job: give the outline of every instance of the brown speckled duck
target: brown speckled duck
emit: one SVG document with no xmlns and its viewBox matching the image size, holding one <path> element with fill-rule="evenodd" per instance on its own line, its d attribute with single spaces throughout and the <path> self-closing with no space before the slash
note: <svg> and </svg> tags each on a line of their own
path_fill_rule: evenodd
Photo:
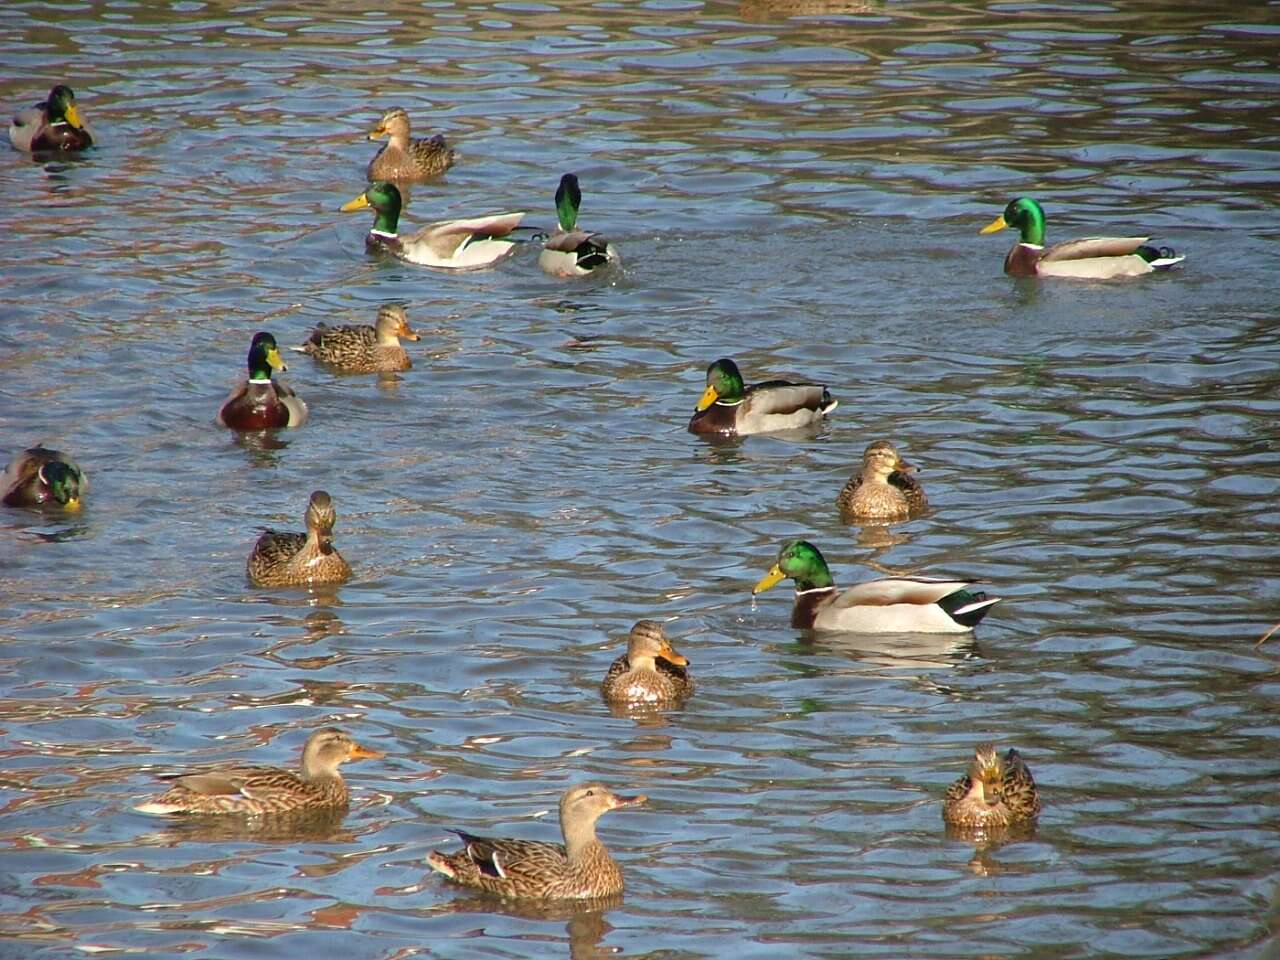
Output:
<svg viewBox="0 0 1280 960">
<path fill-rule="evenodd" d="M 240 381 L 220 407 L 216 422 L 237 431 L 257 431 L 276 428 L 296 427 L 306 422 L 308 413 L 305 403 L 281 380 L 273 378 L 272 371 L 286 371 L 287 367 L 281 358 L 276 341 L 270 333 L 260 332 L 253 337 L 247 356 L 248 379 Z"/>
<path fill-rule="evenodd" d="M 8 132 L 12 146 L 21 151 L 35 153 L 54 151 L 66 152 L 83 150 L 93 145 L 93 137 L 78 112 L 73 91 L 66 84 L 53 87 L 45 101 L 20 111 L 11 121 Z"/>
<path fill-rule="evenodd" d="M 4 491 L 0 502 L 9 507 L 38 507 L 48 505 L 74 511 L 80 508 L 82 495 L 88 488 L 88 479 L 81 469 L 60 451 L 47 449 L 38 444 L 19 453 L 9 464 L 0 480 L 0 490 Z"/>
<path fill-rule="evenodd" d="M 378 152 L 368 165 L 366 179 L 371 182 L 383 180 L 388 181 L 413 182 L 428 179 L 444 173 L 454 164 L 455 154 L 442 135 L 437 134 L 427 139 L 414 139 L 410 137 L 410 120 L 404 108 L 396 107 L 386 112 L 377 126 L 368 133 L 368 140 L 388 139 L 388 143 Z"/>
<path fill-rule="evenodd" d="M 410 369 L 413 363 L 400 341 L 400 337 L 417 342 L 421 337 L 410 327 L 404 307 L 396 304 L 384 304 L 379 308 L 375 325 L 345 325 L 333 328 L 320 323 L 313 331 L 307 341 L 292 349 L 310 355 L 316 360 L 343 371 L 354 373 L 400 372 Z"/>
<path fill-rule="evenodd" d="M 838 405 L 823 385 L 776 380 L 745 386 L 740 370 L 732 359 L 722 357 L 709 365 L 706 375 L 706 386 L 688 426 L 689 432 L 706 435 L 736 436 L 802 428 L 819 422 Z"/>
<path fill-rule="evenodd" d="M 1043 209 L 1036 200 L 1024 197 L 1010 201 L 1001 215 L 978 232 L 985 234 L 993 233 L 1010 226 L 1020 230 L 1020 239 L 1005 257 L 1004 272 L 1012 276 L 1045 276 L 1100 280 L 1138 276 L 1171 268 L 1185 259 L 1169 249 L 1150 246 L 1147 237 L 1090 237 L 1045 247 L 1045 218 Z"/>
<path fill-rule="evenodd" d="M 266 531 L 259 538 L 247 562 L 247 576 L 257 586 L 276 587 L 342 583 L 350 577 L 351 569 L 333 544 L 333 531 L 336 515 L 330 496 L 325 491 L 314 491 L 311 496 L 305 516 L 307 533 Z"/>
<path fill-rule="evenodd" d="M 161 777 L 175 783 L 163 794 L 134 808 L 140 812 L 154 814 L 238 815 L 251 816 L 283 814 L 309 810 L 321 811 L 347 807 L 349 793 L 338 767 L 349 760 L 382 758 L 384 753 L 359 745 L 345 732 L 335 728 L 325 728 L 311 734 L 303 749 L 300 773 L 273 767 L 249 765 L 220 767 Z"/>
<path fill-rule="evenodd" d="M 1040 813 L 1040 800 L 1034 780 L 1018 752 L 1011 748 L 1001 757 L 992 743 L 984 743 L 977 747 L 966 774 L 957 779 L 946 791 L 942 813 L 945 823 L 962 827 L 1002 827 L 1031 821 Z"/>
<path fill-rule="evenodd" d="M 508 898 L 541 899 L 589 899 L 619 894 L 625 885 L 621 871 L 595 833 L 596 820 L 607 811 L 645 802 L 645 796 L 620 797 L 598 782 L 569 788 L 560 801 L 560 822 L 565 844 L 517 839 L 478 837 L 462 831 L 453 831 L 464 841 L 464 848 L 451 856 L 434 850 L 427 859 L 432 868 L 456 882 Z"/>
<path fill-rule="evenodd" d="M 903 460 L 890 442 L 881 439 L 870 444 L 864 452 L 862 469 L 847 482 L 835 501 L 845 521 L 887 521 L 904 520 L 918 515 L 927 509 L 927 499 L 921 485 L 912 475 L 917 469 Z"/>
<path fill-rule="evenodd" d="M 693 693 L 694 683 L 687 670 L 688 659 L 674 650 L 661 624 L 651 620 L 640 620 L 630 630 L 627 652 L 613 662 L 602 683 L 602 694 L 607 701 L 615 703 L 653 703 L 679 700 Z"/>
</svg>

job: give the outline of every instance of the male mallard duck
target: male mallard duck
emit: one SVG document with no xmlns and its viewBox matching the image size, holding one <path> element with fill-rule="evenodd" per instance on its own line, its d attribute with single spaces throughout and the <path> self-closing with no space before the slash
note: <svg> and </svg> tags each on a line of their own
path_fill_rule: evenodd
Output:
<svg viewBox="0 0 1280 960">
<path fill-rule="evenodd" d="M 1000 827 L 1032 820 L 1040 811 L 1040 800 L 1034 780 L 1018 752 L 1011 748 L 1002 758 L 992 743 L 984 743 L 977 747 L 966 774 L 957 779 L 946 791 L 942 814 L 945 823 L 964 827 Z"/>
<path fill-rule="evenodd" d="M 305 515 L 306 533 L 266 531 L 259 537 L 247 562 L 247 576 L 256 586 L 273 587 L 342 583 L 350 577 L 351 569 L 333 544 L 333 527 L 336 521 L 336 514 L 330 497 L 325 491 L 312 492 Z"/>
<path fill-rule="evenodd" d="M 437 134 L 427 139 L 411 139 L 409 117 L 404 109 L 397 107 L 386 112 L 376 127 L 368 133 L 368 140 L 388 138 L 388 142 L 369 163 L 366 177 L 367 181 L 393 181 L 410 182 L 423 180 L 442 174 L 452 166 L 456 155 L 441 135 Z"/>
<path fill-rule="evenodd" d="M 688 425 L 688 431 L 697 434 L 743 435 L 800 428 L 818 422 L 838 406 L 823 385 L 777 380 L 746 386 L 738 367 L 732 359 L 721 358 L 709 365 L 706 375 L 706 388 Z"/>
<path fill-rule="evenodd" d="M 1106 279 L 1136 276 L 1170 268 L 1186 258 L 1176 256 L 1171 249 L 1147 246 L 1148 237 L 1092 237 L 1062 243 L 1044 248 L 1045 220 L 1043 209 L 1036 200 L 1024 197 L 1010 201 L 1002 214 L 981 230 L 982 234 L 993 233 L 1010 226 L 1018 228 L 1021 236 L 1005 259 L 1004 272 L 1014 276 L 1050 276 L 1089 279 Z"/>
<path fill-rule="evenodd" d="M 69 510 L 79 510 L 82 493 L 88 489 L 88 481 L 83 471 L 61 452 L 38 445 L 20 452 L 10 463 L 0 478 L 0 489 L 5 490 L 0 502 L 9 507 L 34 507 L 49 504 L 59 505 Z"/>
<path fill-rule="evenodd" d="M 864 452 L 862 469 L 848 481 L 838 496 L 836 502 L 843 518 L 850 521 L 863 520 L 885 521 L 902 520 L 925 511 L 928 505 L 925 494 L 920 484 L 911 476 L 917 469 L 903 460 L 890 442 L 880 439 L 870 444 Z"/>
<path fill-rule="evenodd" d="M 795 598 L 791 624 L 795 628 L 862 633 L 961 633 L 970 631 L 1001 598 L 988 598 L 984 592 L 971 590 L 969 581 L 911 577 L 890 577 L 870 581 L 842 591 L 837 589 L 821 552 L 805 540 L 794 540 L 782 545 L 777 563 L 753 588 L 753 597 L 788 577 L 795 579 Z"/>
<path fill-rule="evenodd" d="M 602 684 L 602 694 L 607 701 L 619 703 L 672 701 L 684 698 L 693 692 L 694 683 L 687 670 L 688 659 L 674 650 L 661 624 L 651 620 L 640 620 L 630 630 L 627 652 L 613 662 Z"/>
<path fill-rule="evenodd" d="M 555 193 L 558 228 L 547 240 L 539 256 L 539 265 L 543 271 L 554 276 L 565 277 L 586 275 L 620 260 L 617 250 L 603 234 L 587 232 L 576 228 L 578 212 L 581 202 L 581 193 L 576 175 L 564 174 Z"/>
<path fill-rule="evenodd" d="M 240 431 L 256 431 L 274 428 L 299 426 L 306 422 L 308 413 L 305 403 L 281 380 L 272 378 L 272 370 L 288 370 L 280 355 L 277 343 L 271 333 L 259 332 L 253 338 L 247 357 L 248 379 L 239 382 L 221 406 L 217 418 L 219 424 Z"/>
<path fill-rule="evenodd" d="M 372 207 L 376 214 L 374 226 L 366 237 L 366 251 L 385 252 L 412 263 L 461 271 L 485 268 L 508 256 L 514 251 L 517 240 L 507 238 L 525 216 L 523 212 L 502 214 L 478 218 L 443 221 L 430 224 L 403 238 L 397 232 L 402 203 L 401 193 L 393 183 L 380 181 L 369 186 L 364 193 L 342 206 L 343 213 Z"/>
<path fill-rule="evenodd" d="M 250 765 L 220 767 L 160 777 L 175 782 L 164 794 L 133 808 L 140 812 L 154 814 L 226 814 L 251 816 L 281 814 L 306 810 L 320 811 L 346 807 L 349 798 L 348 788 L 337 768 L 348 760 L 383 758 L 384 753 L 362 746 L 341 730 L 330 727 L 312 733 L 303 748 L 300 774 L 274 767 Z"/>
<path fill-rule="evenodd" d="M 83 122 L 76 106 L 73 90 L 65 85 L 59 84 L 53 88 L 45 101 L 20 111 L 12 120 L 8 130 L 11 143 L 16 149 L 27 152 L 82 150 L 93 145 L 93 137 Z"/>
<path fill-rule="evenodd" d="M 410 369 L 413 364 L 407 352 L 400 344 L 400 337 L 417 342 L 421 337 L 410 327 L 404 307 L 396 304 L 384 304 L 379 308 L 375 325 L 349 325 L 330 327 L 322 323 L 315 328 L 307 341 L 292 349 L 310 355 L 316 360 L 347 372 L 359 373 L 398 372 Z"/>
<path fill-rule="evenodd" d="M 479 837 L 454 829 L 466 846 L 453 856 L 433 850 L 427 862 L 436 871 L 465 886 L 475 887 L 509 898 L 586 899 L 616 895 L 624 889 L 623 874 L 595 833 L 596 820 L 607 811 L 645 802 L 645 796 L 620 797 L 598 782 L 571 787 L 560 800 L 560 822 L 565 844 L 517 839 Z"/>
</svg>

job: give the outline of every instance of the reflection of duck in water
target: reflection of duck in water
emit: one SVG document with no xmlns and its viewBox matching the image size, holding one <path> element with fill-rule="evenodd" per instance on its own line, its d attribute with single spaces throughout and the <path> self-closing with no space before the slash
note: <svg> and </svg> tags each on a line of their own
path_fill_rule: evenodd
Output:
<svg viewBox="0 0 1280 960">
<path fill-rule="evenodd" d="M 646 801 L 644 796 L 620 797 L 599 783 L 587 783 L 567 790 L 560 801 L 560 822 L 565 844 L 506 838 L 485 838 L 454 829 L 465 847 L 454 855 L 433 851 L 428 858 L 429 866 L 460 884 L 481 889 L 507 898 L 548 899 L 588 899 L 619 894 L 625 887 L 621 870 L 596 835 L 595 823 L 605 812 Z"/>
<path fill-rule="evenodd" d="M 862 469 L 847 482 L 836 502 L 845 521 L 862 521 L 883 522 L 904 520 L 924 512 L 929 505 L 921 484 L 912 476 L 917 468 L 904 461 L 889 441 L 879 440 L 870 444 L 864 452 Z"/>
<path fill-rule="evenodd" d="M 740 4 L 740 17 L 747 22 L 762 22 L 772 19 L 782 19 L 794 17 L 813 17 L 860 14 L 870 12 L 877 8 L 878 4 L 872 0 L 743 0 Z"/>
<path fill-rule="evenodd" d="M 966 773 L 949 786 L 944 799 L 942 815 L 947 824 L 967 828 L 1002 827 L 1028 823 L 1040 813 L 1040 800 L 1035 782 L 1018 752 L 1011 748 L 1001 757 L 992 743 L 984 743 L 977 747 Z"/>
<path fill-rule="evenodd" d="M 613 662 L 602 684 L 602 695 L 610 703 L 654 703 L 674 701 L 689 696 L 693 691 L 694 683 L 687 670 L 688 659 L 674 650 L 661 624 L 651 620 L 641 620 L 635 624 L 630 632 L 627 652 Z"/>
</svg>

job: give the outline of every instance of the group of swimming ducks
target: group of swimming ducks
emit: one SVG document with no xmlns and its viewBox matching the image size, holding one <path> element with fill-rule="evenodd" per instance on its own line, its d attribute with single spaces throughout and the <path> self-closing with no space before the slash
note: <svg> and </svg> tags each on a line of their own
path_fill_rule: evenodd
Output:
<svg viewBox="0 0 1280 960">
<path fill-rule="evenodd" d="M 622 891 L 623 874 L 596 835 L 596 820 L 608 811 L 643 803 L 645 796 L 621 797 L 597 782 L 565 791 L 558 806 L 564 843 L 473 836 L 460 830 L 461 851 L 430 853 L 429 866 L 460 884 L 515 898 L 594 898 Z M 839 590 L 819 549 L 804 539 L 782 545 L 777 560 L 751 592 L 757 595 L 789 577 L 795 584 L 791 626 L 804 629 L 867 633 L 962 633 L 973 629 L 998 601 L 964 580 L 889 576 Z M 466 270 L 489 267 L 513 252 L 523 212 L 432 223 L 405 237 L 398 232 L 406 185 L 439 176 L 456 158 L 442 136 L 414 140 L 405 110 L 390 109 L 367 137 L 389 140 L 367 167 L 368 187 L 341 210 L 373 209 L 376 219 L 365 240 L 368 251 L 439 269 Z M 349 792 L 338 768 L 346 761 L 384 757 L 336 728 L 324 728 L 307 738 L 298 772 L 263 766 L 218 767 L 164 776 L 173 786 L 136 809 L 155 814 L 268 817 L 347 808 Z M 735 437 L 809 428 L 819 423 L 839 405 L 822 384 L 774 380 L 748 386 L 732 358 L 714 360 L 687 429 L 702 436 Z M 1017 198 L 982 233 L 1013 227 L 1021 234 L 1003 265 L 1008 275 L 1111 279 L 1165 270 L 1183 261 L 1169 249 L 1150 246 L 1146 237 L 1081 239 L 1046 248 L 1044 209 L 1031 198 Z M 949 825 L 985 832 L 1033 822 L 1041 807 L 1034 780 L 1018 752 L 983 744 L 945 795 L 941 814 Z M 267 531 L 258 539 L 245 565 L 250 582 L 268 587 L 343 583 L 353 572 L 333 543 L 336 510 L 328 493 L 318 489 L 307 502 L 304 533 Z M 695 689 L 686 658 L 675 650 L 660 623 L 643 619 L 631 629 L 626 652 L 612 663 L 600 687 L 606 700 L 620 704 L 679 704 Z M 317 326 L 297 350 L 334 369 L 354 373 L 401 373 L 413 365 L 400 339 L 419 340 L 402 305 L 381 306 L 374 325 Z M 247 374 L 218 409 L 217 423 L 243 433 L 297 427 L 308 419 L 306 403 L 275 374 L 286 369 L 274 336 L 259 331 L 248 348 Z M 887 523 L 919 516 L 929 508 L 923 488 L 890 442 L 879 440 L 865 448 L 862 466 L 835 499 L 842 517 L 851 522 Z M 83 471 L 62 452 L 37 446 L 15 456 L 0 482 L 4 506 L 77 510 L 89 483 Z M 577 177 L 565 174 L 555 194 L 558 228 L 545 239 L 538 264 L 554 277 L 584 276 L 619 265 L 618 249 L 606 237 L 577 227 L 581 195 Z M 80 151 L 95 144 L 69 86 L 57 85 L 45 101 L 17 114 L 8 131 L 14 148 L 35 154 Z"/>
</svg>

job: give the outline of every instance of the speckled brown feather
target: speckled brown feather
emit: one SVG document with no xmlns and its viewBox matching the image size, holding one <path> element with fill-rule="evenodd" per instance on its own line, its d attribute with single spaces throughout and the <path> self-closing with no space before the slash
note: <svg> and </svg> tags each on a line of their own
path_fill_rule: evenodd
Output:
<svg viewBox="0 0 1280 960">
<path fill-rule="evenodd" d="M 321 324 L 316 327 L 307 341 L 297 349 L 332 367 L 354 373 L 401 372 L 412 368 L 412 361 L 399 341 L 400 335 L 415 341 L 420 337 L 409 326 L 404 310 L 397 305 L 385 305 L 379 309 L 376 325 L 349 325 L 331 327 Z"/>
<path fill-rule="evenodd" d="M 965 827 L 1001 827 L 1029 821 L 1040 813 L 1040 800 L 1034 780 L 1018 752 L 1011 748 L 1002 758 L 991 743 L 977 747 L 968 772 L 950 785 L 944 799 L 942 817 L 948 824 Z M 976 781 L 983 771 L 987 772 L 987 798 L 971 795 Z"/>
<path fill-rule="evenodd" d="M 442 135 L 437 134 L 429 138 L 415 139 L 410 137 L 410 125 L 407 112 L 400 108 L 394 108 L 385 114 L 378 126 L 370 135 L 371 139 L 384 135 L 389 136 L 389 142 L 376 154 L 367 167 L 367 179 L 371 182 L 382 180 L 394 182 L 414 182 L 441 175 L 454 164 L 455 154 Z"/>
<path fill-rule="evenodd" d="M 323 491 L 315 491 L 306 511 L 307 534 L 267 531 L 260 536 L 247 562 L 247 576 L 257 586 L 297 586 L 340 583 L 350 578 L 351 569 L 332 543 L 332 531 L 336 516 L 329 496 Z"/>
<path fill-rule="evenodd" d="M 863 468 L 852 476 L 838 495 L 836 502 L 843 519 L 847 522 L 871 520 L 878 521 L 904 520 L 924 512 L 929 507 L 923 488 L 907 470 L 912 468 L 900 459 L 896 450 L 888 441 L 875 441 L 865 450 Z M 898 466 L 905 469 L 889 469 Z"/>
<path fill-rule="evenodd" d="M 694 682 L 685 666 L 671 661 L 667 656 L 675 656 L 682 661 L 688 662 L 672 649 L 661 624 L 650 620 L 641 620 L 633 627 L 630 635 L 628 652 L 614 660 L 603 681 L 601 688 L 603 697 L 611 703 L 645 703 L 674 701 L 687 697 L 693 692 Z"/>
</svg>

